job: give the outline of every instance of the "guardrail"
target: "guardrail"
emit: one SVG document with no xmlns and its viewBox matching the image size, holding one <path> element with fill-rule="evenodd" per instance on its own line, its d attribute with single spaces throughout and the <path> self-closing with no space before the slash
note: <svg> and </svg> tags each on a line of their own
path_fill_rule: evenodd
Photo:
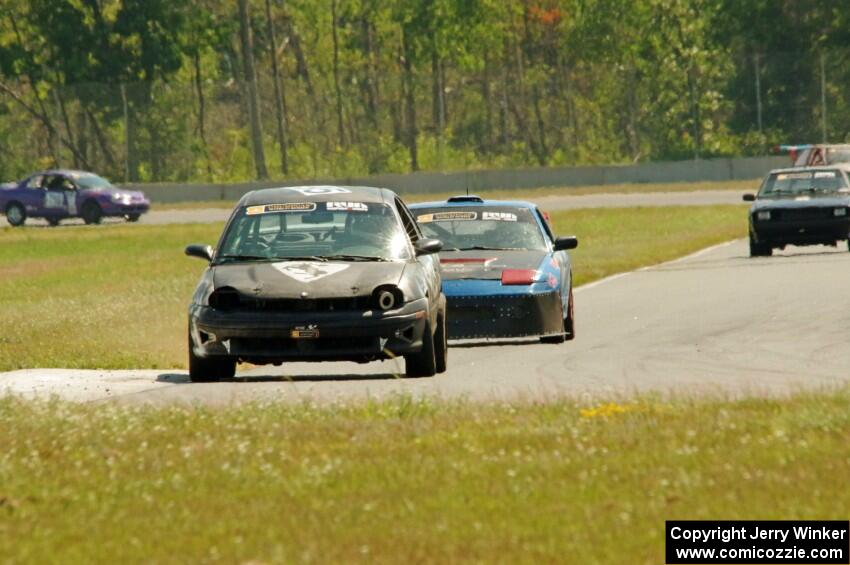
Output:
<svg viewBox="0 0 850 565">
<path fill-rule="evenodd" d="M 263 188 L 310 185 L 359 185 L 385 187 L 403 194 L 420 194 L 453 192 L 464 193 L 468 188 L 471 193 L 491 189 L 522 189 L 559 186 L 568 191 L 569 187 L 633 183 L 658 183 L 745 180 L 760 178 L 770 170 L 790 165 L 786 156 L 728 158 L 621 165 L 491 170 L 479 170 L 460 172 L 424 172 L 405 174 L 389 174 L 361 177 L 252 182 L 235 184 L 195 184 L 165 183 L 125 185 L 129 188 L 142 190 L 156 203 L 192 201 L 236 200 L 249 191 Z"/>
</svg>

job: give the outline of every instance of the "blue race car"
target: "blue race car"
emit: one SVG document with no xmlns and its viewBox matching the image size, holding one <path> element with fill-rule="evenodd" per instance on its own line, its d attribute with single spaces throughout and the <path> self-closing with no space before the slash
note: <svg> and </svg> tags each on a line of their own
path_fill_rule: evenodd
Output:
<svg viewBox="0 0 850 565">
<path fill-rule="evenodd" d="M 448 337 L 452 339 L 501 338 L 540 336 L 542 342 L 558 343 L 575 338 L 575 321 L 573 304 L 571 262 L 567 250 L 577 248 L 577 237 L 555 237 L 545 214 L 529 202 L 485 200 L 476 196 L 455 196 L 444 202 L 428 202 L 410 206 L 426 237 L 440 239 L 444 245 L 440 253 L 444 293 L 447 298 Z"/>
<path fill-rule="evenodd" d="M 88 224 L 98 224 L 103 217 L 122 217 L 128 221 L 135 222 L 150 209 L 150 202 L 142 192 L 122 190 L 113 186 L 109 181 L 93 173 L 69 170 L 51 170 L 36 173 L 19 182 L 0 185 L 0 212 L 5 214 L 8 222 L 13 226 L 22 226 L 28 217 L 45 218 L 50 225 L 58 225 L 61 220 L 79 216 Z"/>
</svg>

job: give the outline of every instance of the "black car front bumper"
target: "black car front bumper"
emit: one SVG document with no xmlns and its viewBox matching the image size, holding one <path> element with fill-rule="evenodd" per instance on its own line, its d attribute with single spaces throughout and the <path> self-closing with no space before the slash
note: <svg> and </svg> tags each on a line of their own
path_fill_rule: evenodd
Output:
<svg viewBox="0 0 850 565">
<path fill-rule="evenodd" d="M 511 338 L 548 335 L 564 333 L 563 312 L 560 294 L 556 291 L 543 293 L 530 293 L 510 295 L 493 295 L 447 296 L 447 322 L 449 339 L 503 338 Z"/>
<path fill-rule="evenodd" d="M 196 355 L 200 357 L 229 357 L 256 364 L 264 364 L 288 361 L 367 361 L 392 358 L 421 350 L 423 336 L 429 314 L 427 298 L 406 303 L 403 308 L 385 314 L 373 311 L 299 312 L 217 310 L 207 306 L 193 306 L 190 311 L 190 334 Z"/>
<path fill-rule="evenodd" d="M 850 216 L 835 216 L 833 207 L 821 208 L 791 209 L 779 211 L 771 211 L 771 220 L 759 220 L 751 216 L 750 227 L 753 238 L 757 243 L 774 246 L 795 245 L 809 245 L 826 244 L 831 245 L 839 241 L 848 239 L 850 232 Z"/>
</svg>

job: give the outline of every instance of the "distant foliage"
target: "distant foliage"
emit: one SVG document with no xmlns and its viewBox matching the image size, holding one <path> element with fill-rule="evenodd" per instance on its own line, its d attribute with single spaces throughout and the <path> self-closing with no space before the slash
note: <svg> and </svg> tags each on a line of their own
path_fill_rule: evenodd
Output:
<svg viewBox="0 0 850 565">
<path fill-rule="evenodd" d="M 0 0 L 0 182 L 42 166 L 70 166 L 96 170 L 120 181 L 239 181 L 262 177 L 344 177 L 389 172 L 586 164 L 763 154 L 776 143 L 847 140 L 850 129 L 850 105 L 844 94 L 850 85 L 850 14 L 840 3 L 749 0 L 329 0 Z"/>
</svg>

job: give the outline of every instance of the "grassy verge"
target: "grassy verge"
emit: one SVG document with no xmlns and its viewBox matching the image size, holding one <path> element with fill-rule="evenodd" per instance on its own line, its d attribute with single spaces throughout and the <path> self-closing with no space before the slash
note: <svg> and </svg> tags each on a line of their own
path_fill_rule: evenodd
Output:
<svg viewBox="0 0 850 565">
<path fill-rule="evenodd" d="M 620 194 L 666 192 L 688 192 L 710 190 L 726 190 L 744 192 L 757 190 L 760 180 L 745 181 L 702 182 L 684 183 L 638 183 L 565 187 L 547 187 L 519 190 L 489 190 L 476 192 L 485 198 L 502 199 L 526 199 L 531 200 L 545 196 L 568 195 L 574 196 L 596 194 Z M 218 201 L 156 203 L 152 206 L 156 210 L 177 210 L 205 208 L 221 208 L 230 209 L 235 205 L 235 201 Z M 406 202 L 420 202 L 434 200 L 443 200 L 456 193 L 410 194 L 401 193 Z"/>
<path fill-rule="evenodd" d="M 745 206 L 728 206 L 630 208 L 605 210 L 584 209 L 551 213 L 557 234 L 577 234 L 580 242 L 579 248 L 571 252 L 576 285 L 581 285 L 606 276 L 673 259 L 721 242 L 746 236 L 747 230 Z"/>
<path fill-rule="evenodd" d="M 142 409 L 0 400 L 0 554 L 12 562 L 199 562 L 256 563 L 301 561 L 390 563 L 407 562 L 501 562 L 662 563 L 664 519 L 846 519 L 850 496 L 846 485 L 850 448 L 850 392 L 805 395 L 779 400 L 657 402 L 649 399 L 590 407 L 564 401 L 541 405 L 486 405 L 398 399 L 378 404 L 318 408 L 277 404 L 216 410 L 196 408 Z"/>
<path fill-rule="evenodd" d="M 8 228 L 0 232 L 0 311 L 4 312 L 4 331 L 0 333 L 0 371 L 31 367 L 106 368 L 168 368 L 184 366 L 186 311 L 189 299 L 204 264 L 184 256 L 181 250 L 190 242 L 216 242 L 221 226 L 217 224 L 203 225 L 131 226 L 118 225 L 56 230 Z M 582 284 L 607 275 L 670 259 L 718 242 L 741 236 L 746 232 L 744 211 L 736 206 L 576 210 L 557 213 L 553 217 L 558 232 L 578 234 L 582 243 L 574 253 L 576 284 Z"/>
</svg>

